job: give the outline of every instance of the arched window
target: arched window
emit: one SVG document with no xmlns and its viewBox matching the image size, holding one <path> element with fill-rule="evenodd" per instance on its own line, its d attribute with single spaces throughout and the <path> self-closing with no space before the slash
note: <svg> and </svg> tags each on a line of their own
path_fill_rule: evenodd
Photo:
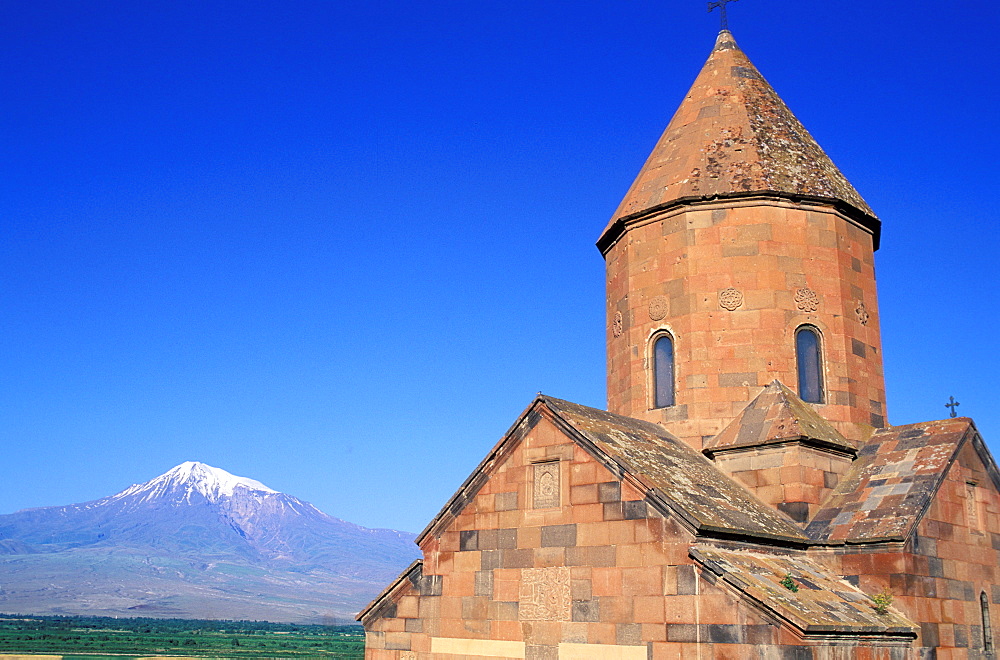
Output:
<svg viewBox="0 0 1000 660">
<path fill-rule="evenodd" d="M 989 600 L 986 592 L 981 592 L 980 598 L 984 652 L 988 655 L 992 655 L 994 648 L 990 615 L 989 610 Z"/>
<path fill-rule="evenodd" d="M 653 344 L 653 371 L 654 393 L 654 407 L 659 408 L 669 407 L 675 405 L 674 376 L 674 349 L 671 335 L 663 334 L 656 338 Z"/>
<path fill-rule="evenodd" d="M 822 403 L 824 399 L 822 357 L 820 334 L 816 328 L 811 326 L 802 326 L 796 332 L 795 337 L 799 395 L 802 400 L 813 403 Z"/>
</svg>

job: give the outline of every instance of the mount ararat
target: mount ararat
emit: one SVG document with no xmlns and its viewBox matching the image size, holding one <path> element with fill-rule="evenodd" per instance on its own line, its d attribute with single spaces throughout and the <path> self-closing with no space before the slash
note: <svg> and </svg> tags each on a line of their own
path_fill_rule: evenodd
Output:
<svg viewBox="0 0 1000 660">
<path fill-rule="evenodd" d="M 419 554 L 411 533 L 382 529 L 369 529 L 331 517 L 310 504 L 259 483 L 201 463 L 187 462 L 152 480 L 99 500 L 65 506 L 30 509 L 0 516 L 0 612 L 31 614 L 71 614 L 260 620 L 313 623 L 349 619 Z"/>
</svg>

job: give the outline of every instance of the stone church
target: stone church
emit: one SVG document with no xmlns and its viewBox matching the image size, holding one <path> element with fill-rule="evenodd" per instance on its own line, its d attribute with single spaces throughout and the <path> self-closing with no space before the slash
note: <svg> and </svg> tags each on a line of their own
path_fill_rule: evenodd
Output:
<svg viewBox="0 0 1000 660">
<path fill-rule="evenodd" d="M 597 242 L 606 261 L 608 412 L 538 395 L 417 539 L 423 554 L 358 615 L 367 632 L 367 659 L 482 658 L 637 660 L 669 658 L 994 658 L 994 621 L 1000 612 L 1000 472 L 971 420 L 963 417 L 895 426 L 887 424 L 873 253 L 880 246 L 879 220 L 724 29 L 700 74 Z"/>
</svg>

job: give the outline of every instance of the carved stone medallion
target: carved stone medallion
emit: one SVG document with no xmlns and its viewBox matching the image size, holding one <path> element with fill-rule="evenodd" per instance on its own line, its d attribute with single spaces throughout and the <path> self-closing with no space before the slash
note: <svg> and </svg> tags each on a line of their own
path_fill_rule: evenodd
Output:
<svg viewBox="0 0 1000 660">
<path fill-rule="evenodd" d="M 617 311 L 613 317 L 612 326 L 612 332 L 614 337 L 620 337 L 623 331 L 623 316 L 621 312 Z"/>
<path fill-rule="evenodd" d="M 518 614 L 520 621 L 571 621 L 571 592 L 570 571 L 568 567 L 524 568 L 521 573 Z"/>
<path fill-rule="evenodd" d="M 533 487 L 533 502 L 534 508 L 551 508 L 560 506 L 560 480 L 559 461 L 545 463 L 534 464 Z"/>
<path fill-rule="evenodd" d="M 648 311 L 650 319 L 654 321 L 658 321 L 661 320 L 667 316 L 668 304 L 667 298 L 664 296 L 656 296 L 649 302 Z"/>
<path fill-rule="evenodd" d="M 798 310 L 804 312 L 814 312 L 818 309 L 819 303 L 819 298 L 815 291 L 809 288 L 798 288 L 795 293 L 794 299 Z"/>
<path fill-rule="evenodd" d="M 858 305 L 855 311 L 857 316 L 858 321 L 863 325 L 867 325 L 870 318 L 870 316 L 863 301 L 859 301 Z"/>
<path fill-rule="evenodd" d="M 729 311 L 733 311 L 740 307 L 743 303 L 743 296 L 742 292 L 735 288 L 731 287 L 721 291 L 719 294 L 719 303 L 721 307 Z"/>
</svg>

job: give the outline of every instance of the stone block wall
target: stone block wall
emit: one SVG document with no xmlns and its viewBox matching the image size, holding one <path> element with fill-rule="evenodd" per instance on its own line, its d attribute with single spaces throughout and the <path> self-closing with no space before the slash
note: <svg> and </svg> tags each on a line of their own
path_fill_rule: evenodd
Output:
<svg viewBox="0 0 1000 660">
<path fill-rule="evenodd" d="M 720 470 L 738 481 L 764 502 L 784 512 L 796 522 L 802 524 L 812 518 L 851 466 L 853 457 L 841 452 L 804 446 L 796 441 L 783 444 L 738 449 L 716 453 L 713 458 L 716 465 Z"/>
<path fill-rule="evenodd" d="M 637 222 L 605 253 L 607 274 L 608 405 L 611 412 L 661 423 L 698 450 L 705 439 L 717 435 L 767 383 L 776 378 L 796 390 L 794 331 L 803 324 L 813 324 L 822 334 L 825 400 L 816 409 L 850 440 L 865 440 L 873 427 L 885 426 L 885 399 L 875 281 L 872 234 L 828 207 L 773 200 L 756 199 L 682 207 Z M 653 408 L 650 341 L 658 331 L 667 331 L 674 337 L 676 406 Z"/>
</svg>

